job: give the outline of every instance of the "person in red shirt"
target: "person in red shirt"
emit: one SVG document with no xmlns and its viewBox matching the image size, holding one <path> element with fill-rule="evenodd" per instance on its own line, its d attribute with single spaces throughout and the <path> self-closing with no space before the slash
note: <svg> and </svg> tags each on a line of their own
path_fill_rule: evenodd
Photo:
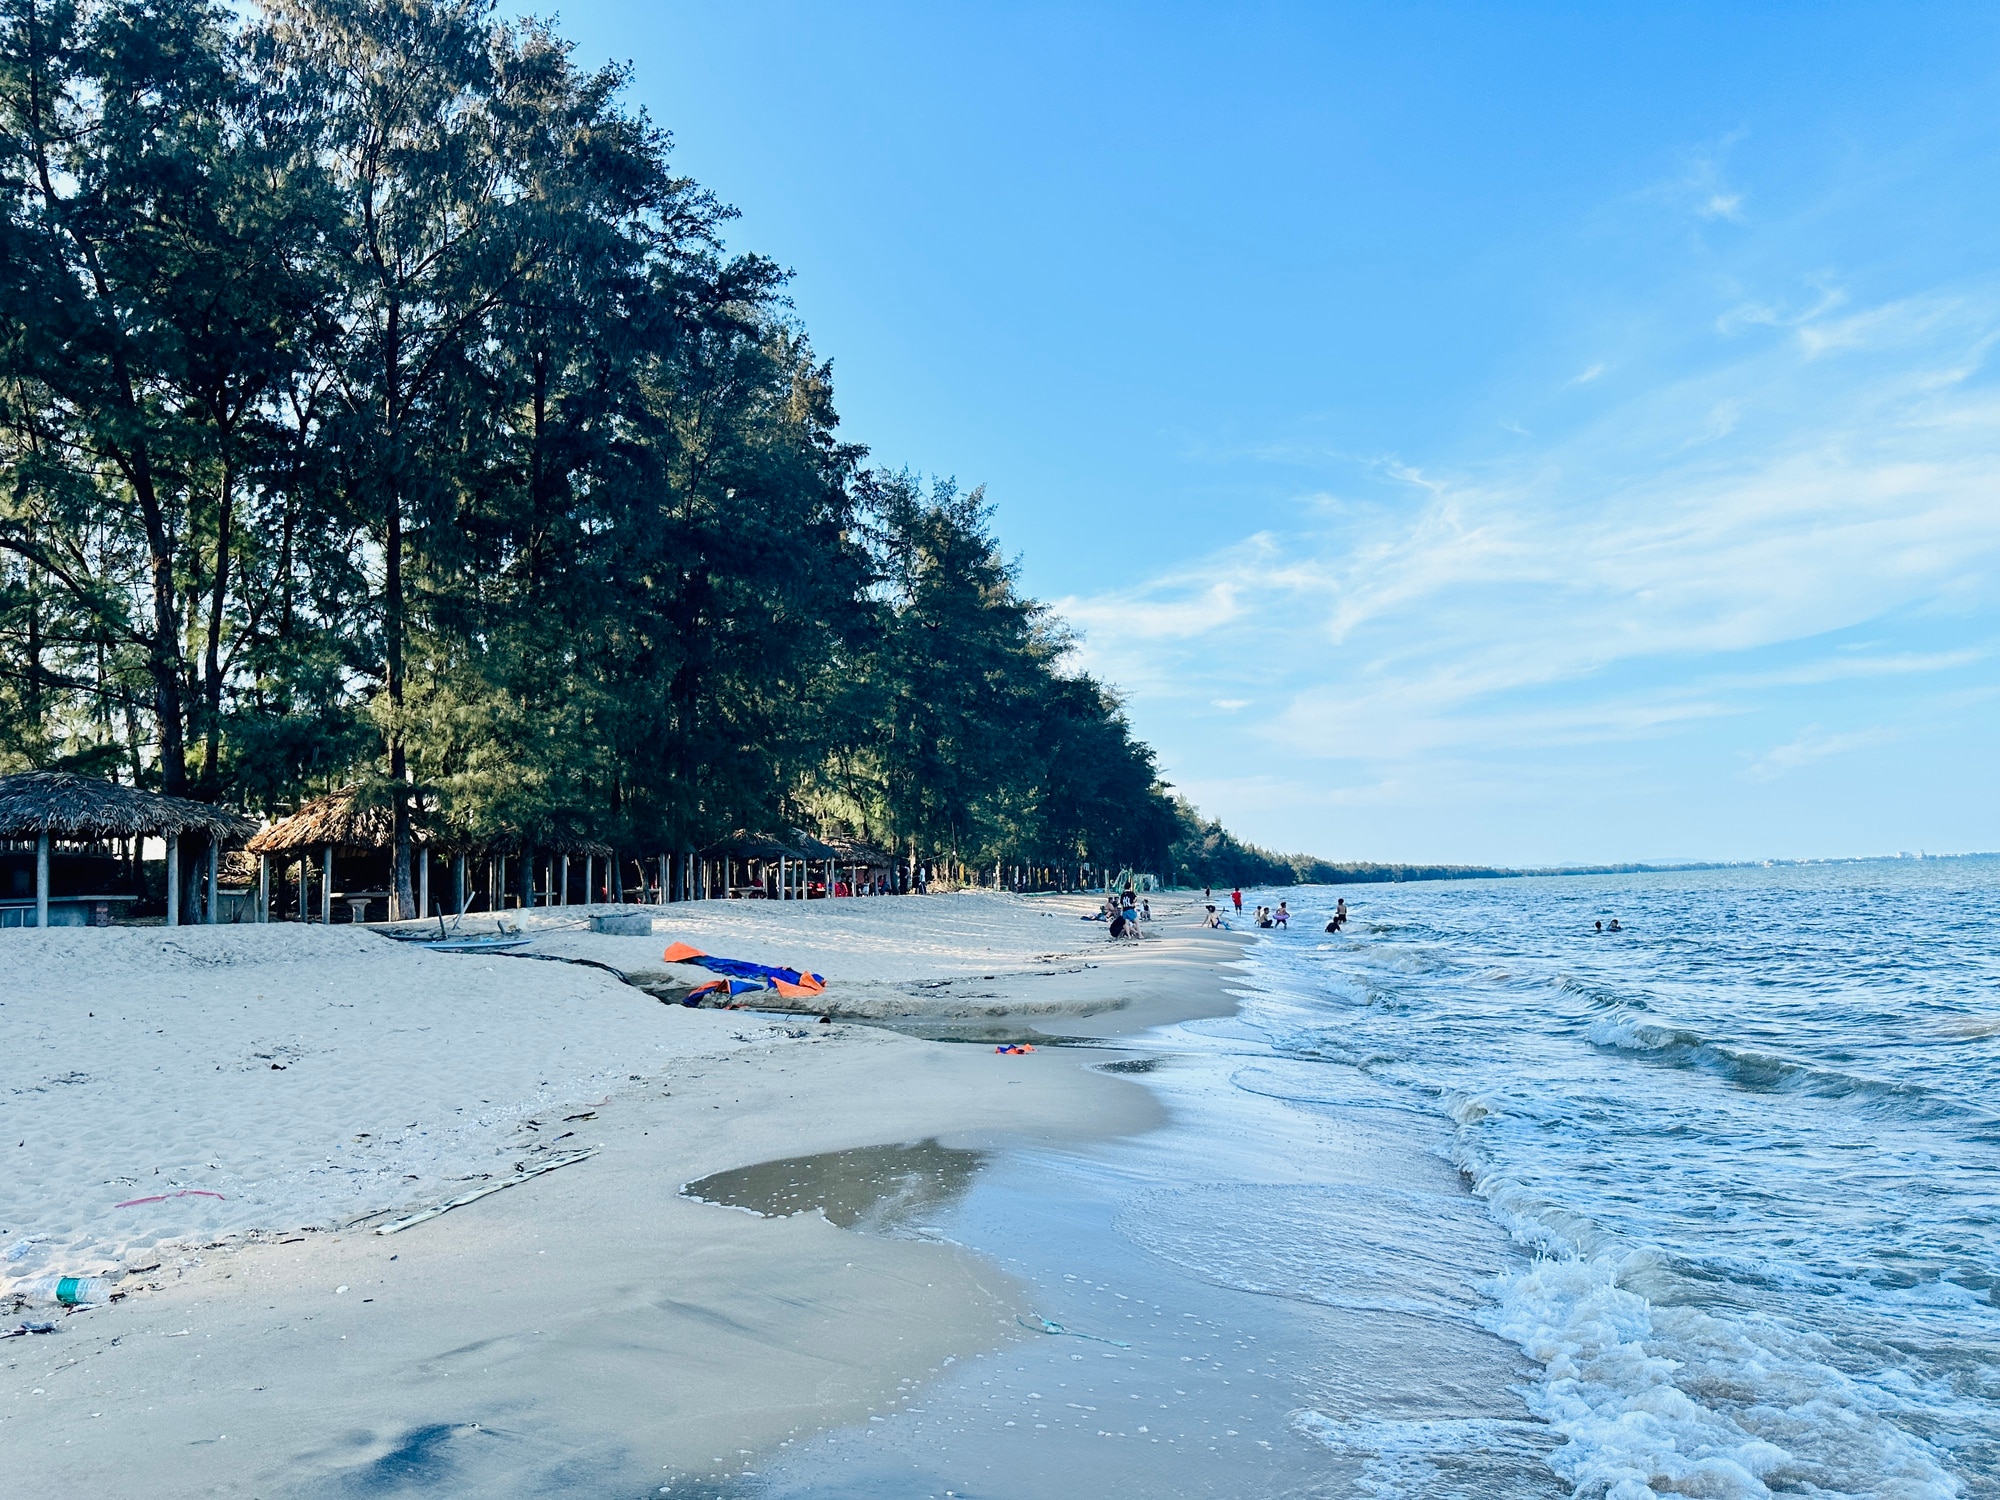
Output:
<svg viewBox="0 0 2000 1500">
<path fill-rule="evenodd" d="M 1242 894 L 1240 888 L 1232 890 L 1232 899 L 1235 911 L 1240 914 L 1242 910 L 1243 902 Z"/>
</svg>

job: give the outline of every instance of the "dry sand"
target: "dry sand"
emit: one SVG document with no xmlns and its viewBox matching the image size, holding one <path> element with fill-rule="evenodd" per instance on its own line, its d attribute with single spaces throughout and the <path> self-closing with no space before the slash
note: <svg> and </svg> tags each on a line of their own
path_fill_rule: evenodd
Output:
<svg viewBox="0 0 2000 1500">
<path fill-rule="evenodd" d="M 58 1332 L 0 1341 L 0 1474 L 36 1476 L 35 1493 L 110 1496 L 399 1493 L 449 1475 L 456 1493 L 650 1493 L 663 1474 L 739 1472 L 773 1442 L 887 1409 L 953 1358 L 1015 1335 L 1016 1291 L 998 1270 L 951 1244 L 853 1234 L 812 1215 L 765 1219 L 679 1196 L 684 1182 L 758 1161 L 931 1137 L 964 1144 L 1142 1130 L 1158 1118 L 1151 1094 L 1087 1066 L 1105 1055 L 1047 1048 L 1021 1058 L 843 1023 L 824 1026 L 665 1005 L 599 971 L 564 964 L 416 952 L 364 931 L 282 928 L 10 932 L 0 950 L 0 1131 L 17 1142 L 0 1194 L 0 1272 L 19 1287 L 48 1272 L 124 1268 L 118 1302 L 64 1315 L 37 1303 L 0 1321 L 56 1321 Z M 834 1009 L 933 1018 L 1062 1016 L 1062 1030 L 1100 1032 L 1225 1008 L 1230 939 L 1169 918 L 1166 937 L 1114 951 L 1077 901 L 965 896 L 788 904 L 710 903 L 663 909 L 654 936 L 615 939 L 566 928 L 577 913 L 536 913 L 537 947 L 643 972 L 668 940 L 825 972 Z M 388 1237 L 371 1227 L 580 1146 L 599 1153 Z M 116 1203 L 191 1189 L 216 1193 L 119 1208 Z"/>
</svg>

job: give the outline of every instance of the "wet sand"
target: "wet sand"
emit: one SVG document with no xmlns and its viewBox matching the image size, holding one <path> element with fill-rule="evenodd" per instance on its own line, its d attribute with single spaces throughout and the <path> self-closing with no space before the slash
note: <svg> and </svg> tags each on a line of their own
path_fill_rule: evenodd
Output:
<svg viewBox="0 0 2000 1500">
<path fill-rule="evenodd" d="M 950 1214 L 983 1151 L 1037 1149 L 1149 1130 L 1163 1115 L 1138 1083 L 1088 1067 L 1103 1055 L 1052 1046 L 1018 1057 L 847 1023 L 825 1026 L 669 1008 L 605 977 L 592 1001 L 644 1029 L 699 1026 L 622 1086 L 533 1116 L 562 1123 L 560 1150 L 594 1146 L 599 1153 L 390 1236 L 370 1232 L 412 1202 L 385 1202 L 364 1222 L 296 1229 L 282 1221 L 156 1247 L 154 1264 L 123 1279 L 118 1303 L 56 1317 L 58 1332 L 0 1341 L 0 1469 L 35 1476 L 40 1493 L 98 1495 L 639 1494 L 676 1482 L 724 1483 L 785 1443 L 893 1409 L 969 1354 L 1026 1338 L 1022 1288 L 1001 1269 L 913 1221 Z M 1069 1030 L 1226 1010 L 1230 940 L 1191 929 L 1113 952 L 1070 943 L 1082 962 L 962 972 L 877 974 L 873 999 L 906 1024 L 979 1024 L 1030 1035 L 1052 1002 Z M 833 1213 L 761 1214 L 682 1196 L 683 1184 L 749 1168 L 749 1190 L 834 1198 Z M 761 1164 L 815 1159 L 880 1147 L 844 1185 Z M 173 1084 L 146 1098 L 143 1078 L 127 1086 L 129 1111 L 171 1113 Z M 926 1017 L 922 985 L 959 989 L 958 1015 Z M 920 917 L 926 901 L 864 903 L 876 923 Z M 966 920 L 1049 921 L 1043 908 L 1019 902 L 1005 919 L 962 906 Z M 574 982 L 575 967 L 521 964 L 509 973 L 552 972 Z M 789 920 L 828 921 L 825 902 Z"/>
</svg>

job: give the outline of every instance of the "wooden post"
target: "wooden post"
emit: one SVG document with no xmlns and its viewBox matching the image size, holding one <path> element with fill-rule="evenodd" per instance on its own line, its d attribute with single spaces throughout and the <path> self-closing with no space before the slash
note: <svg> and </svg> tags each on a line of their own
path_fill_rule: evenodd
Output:
<svg viewBox="0 0 2000 1500">
<path fill-rule="evenodd" d="M 507 894 L 507 870 L 508 856 L 503 853 L 498 856 L 495 880 L 496 901 L 495 912 L 503 910 Z"/>
<path fill-rule="evenodd" d="M 205 915 L 206 924 L 213 925 L 219 922 L 219 838 L 211 833 L 209 843 L 207 881 L 207 901 Z"/>
<path fill-rule="evenodd" d="M 257 921 L 261 924 L 268 924 L 270 917 L 270 878 L 269 855 L 260 853 L 259 858 L 258 893 L 258 912 Z"/>
<path fill-rule="evenodd" d="M 622 860 L 615 852 L 609 859 L 611 870 L 609 883 L 612 888 L 608 893 L 617 905 L 625 905 L 625 894 L 622 875 Z"/>
<path fill-rule="evenodd" d="M 430 884 L 431 858 L 428 845 L 423 845 L 419 854 L 420 861 L 419 874 L 418 911 L 417 915 L 419 919 L 428 917 L 430 908 Z"/>
<path fill-rule="evenodd" d="M 668 876 L 668 856 L 662 852 L 657 858 L 658 873 L 657 904 L 665 904 L 669 899 Z"/>
<path fill-rule="evenodd" d="M 323 846 L 322 865 L 321 915 L 321 924 L 331 925 L 333 894 L 332 887 L 334 847 L 330 844 Z"/>
<path fill-rule="evenodd" d="M 584 882 L 584 904 L 591 904 L 594 900 L 594 888 L 593 884 L 594 870 L 594 854 L 586 853 L 585 859 Z"/>
<path fill-rule="evenodd" d="M 165 835 L 166 878 L 167 926 L 178 926 L 180 915 L 180 837 L 178 833 Z"/>
<path fill-rule="evenodd" d="M 778 861 L 777 890 L 778 898 L 781 902 L 787 899 L 787 860 L 782 854 Z"/>
<path fill-rule="evenodd" d="M 41 929 L 49 927 L 50 845 L 50 836 L 46 828 L 38 832 L 36 855 L 36 926 Z"/>
</svg>

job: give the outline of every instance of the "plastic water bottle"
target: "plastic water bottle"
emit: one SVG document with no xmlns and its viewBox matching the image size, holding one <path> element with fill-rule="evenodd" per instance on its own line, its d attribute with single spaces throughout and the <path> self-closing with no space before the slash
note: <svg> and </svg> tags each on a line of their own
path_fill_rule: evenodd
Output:
<svg viewBox="0 0 2000 1500">
<path fill-rule="evenodd" d="M 16 1293 L 36 1302 L 53 1302 L 66 1307 L 101 1303 L 109 1296 L 111 1280 L 103 1277 L 48 1276 L 28 1283 L 16 1289 Z"/>
</svg>

